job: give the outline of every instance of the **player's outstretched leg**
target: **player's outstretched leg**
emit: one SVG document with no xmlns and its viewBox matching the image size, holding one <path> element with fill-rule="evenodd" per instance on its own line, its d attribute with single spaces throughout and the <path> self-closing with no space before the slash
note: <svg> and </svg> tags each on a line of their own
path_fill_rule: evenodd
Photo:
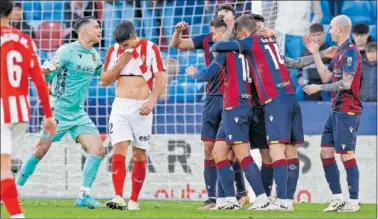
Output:
<svg viewBox="0 0 378 219">
<path fill-rule="evenodd" d="M 86 148 L 89 153 L 84 165 L 83 170 L 82 186 L 81 187 L 80 193 L 76 201 L 76 207 L 89 207 L 93 208 L 100 207 L 104 207 L 104 205 L 100 203 L 91 196 L 90 193 L 91 188 L 96 178 L 98 170 L 104 155 L 104 148 L 99 134 L 80 134 L 77 140 L 82 146 Z"/>
<path fill-rule="evenodd" d="M 294 209 L 293 205 L 294 203 L 294 197 L 296 190 L 299 177 L 299 161 L 297 153 L 297 149 L 295 145 L 286 145 L 286 149 L 285 152 L 287 160 L 288 170 L 288 180 L 287 184 L 288 188 L 287 187 L 288 205 L 288 210 L 293 211 Z"/>
<path fill-rule="evenodd" d="M 343 212 L 356 212 L 360 209 L 358 201 L 359 185 L 359 171 L 356 160 L 354 154 L 342 154 L 341 157 L 341 161 L 342 159 L 347 175 L 347 180 L 349 191 L 350 197 L 346 204 L 338 211 Z"/>
<path fill-rule="evenodd" d="M 245 174 L 247 180 L 256 195 L 256 202 L 248 210 L 266 210 L 270 203 L 270 201 L 267 196 L 264 189 L 261 178 L 261 174 L 256 164 L 251 156 L 249 151 L 250 149 L 248 143 L 243 143 L 241 144 L 236 144 L 232 147 L 235 153 L 238 160 L 240 160 L 241 167 Z"/>
<path fill-rule="evenodd" d="M 3 202 L 3 204 L 7 210 L 11 218 L 24 218 L 24 215 L 19 202 L 17 188 L 14 180 L 12 176 L 11 167 L 11 158 L 10 154 L 5 154 L 1 154 L 1 189 L 0 198 Z M 2 146 L 1 144 L 2 153 L 4 148 L 3 143 L 4 143 L 2 138 Z"/>
<path fill-rule="evenodd" d="M 16 183 L 19 190 L 21 190 L 29 178 L 34 172 L 38 164 L 48 151 L 51 146 L 52 142 L 49 140 L 43 138 L 39 138 L 36 145 L 34 153 L 28 157 L 24 160 L 22 165 L 18 176 L 16 180 Z"/>
<path fill-rule="evenodd" d="M 129 141 L 121 141 L 123 142 L 116 143 L 114 146 L 112 160 L 112 180 L 113 186 L 115 193 L 116 196 L 111 200 L 106 203 L 107 207 L 113 209 L 126 210 L 127 206 L 125 200 L 123 199 L 123 195 L 124 185 L 126 177 L 126 156 L 127 150 L 129 143 Z"/>
<path fill-rule="evenodd" d="M 128 210 L 140 210 L 140 208 L 138 202 L 139 195 L 141 190 L 143 186 L 146 175 L 146 161 L 147 159 L 146 150 L 134 147 L 133 148 L 133 161 L 132 182 L 132 191 L 130 199 L 128 203 Z"/>
<path fill-rule="evenodd" d="M 269 150 L 270 149 L 260 149 L 261 156 L 262 158 L 261 177 L 265 192 L 268 197 L 270 197 L 273 184 L 273 174 L 272 161 L 270 157 Z"/>
<path fill-rule="evenodd" d="M 340 209 L 345 205 L 345 201 L 343 197 L 341 188 L 340 179 L 340 173 L 334 156 L 335 154 L 335 149 L 332 147 L 324 147 L 327 145 L 323 145 L 321 149 L 321 156 L 323 167 L 325 174 L 326 180 L 333 195 L 328 207 L 323 211 L 326 212 L 336 211 Z"/>
</svg>

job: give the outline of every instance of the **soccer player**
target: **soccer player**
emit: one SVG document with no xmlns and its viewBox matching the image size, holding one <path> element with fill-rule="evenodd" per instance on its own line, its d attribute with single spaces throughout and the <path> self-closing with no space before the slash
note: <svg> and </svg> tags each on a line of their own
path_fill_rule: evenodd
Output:
<svg viewBox="0 0 378 219">
<path fill-rule="evenodd" d="M 334 17 L 330 24 L 330 32 L 332 39 L 339 47 L 337 52 L 328 68 L 323 63 L 319 54 L 319 46 L 309 38 L 305 38 L 305 44 L 309 51 L 314 55 L 316 67 L 321 79 L 324 84 L 320 85 L 309 85 L 304 88 L 305 92 L 310 95 L 320 91 L 328 91 L 332 92 L 332 111 L 329 116 L 326 123 L 322 134 L 321 145 L 321 156 L 326 179 L 332 192 L 333 197 L 328 207 L 324 211 L 326 212 L 331 211 L 354 212 L 359 211 L 358 197 L 359 187 L 359 172 L 356 160 L 355 154 L 356 141 L 362 107 L 359 94 L 361 77 L 362 59 L 358 49 L 350 40 L 350 33 L 352 26 L 350 18 L 344 15 Z M 346 171 L 350 198 L 348 202 L 345 202 L 342 194 L 340 182 L 340 175 L 335 158 L 335 153 L 339 154 Z M 328 84 L 331 80 L 333 83 Z"/>
<path fill-rule="evenodd" d="M 204 111 L 202 117 L 201 139 L 204 143 L 204 153 L 205 157 L 204 162 L 204 177 L 209 199 L 204 202 L 204 203 L 201 209 L 209 209 L 216 206 L 216 196 L 217 172 L 215 162 L 212 153 L 216 139 L 219 140 L 225 145 L 224 136 L 218 134 L 218 139 L 217 138 L 217 134 L 221 120 L 223 96 L 223 88 L 224 74 L 218 74 L 208 81 L 207 95 L 205 100 Z M 172 47 L 183 50 L 189 50 L 200 49 L 204 50 L 206 66 L 210 65 L 214 57 L 213 53 L 209 52 L 209 48 L 213 45 L 213 33 L 206 34 L 197 36 L 193 38 L 182 38 L 182 32 L 188 28 L 188 24 L 184 22 L 176 23 L 176 30 L 170 43 Z M 248 203 L 248 197 L 245 190 L 244 177 L 238 162 L 235 162 L 233 166 L 235 176 L 235 180 L 238 193 L 238 198 L 241 204 Z M 235 17 L 235 9 L 230 4 L 226 4 L 219 7 L 216 11 L 216 16 L 222 15 L 228 17 Z M 223 195 L 222 187 L 218 181 L 218 197 L 222 197 Z M 230 34 L 229 32 L 224 35 Z"/>
<path fill-rule="evenodd" d="M 47 61 L 42 67 L 48 81 L 52 83 L 52 92 L 51 96 L 54 113 L 57 124 L 57 133 L 51 138 L 41 131 L 35 150 L 31 156 L 27 157 L 24 161 L 17 179 L 17 187 L 22 188 L 28 179 L 33 173 L 37 165 L 48 151 L 53 142 L 59 142 L 68 131 L 70 133 L 74 141 L 79 143 L 86 148 L 89 154 L 84 164 L 82 184 L 79 195 L 76 201 L 76 206 L 81 207 L 85 206 L 98 207 L 103 206 L 90 195 L 90 190 L 95 179 L 101 162 L 104 155 L 104 148 L 97 128 L 84 110 L 84 103 L 86 100 L 89 86 L 94 76 L 102 74 L 102 64 L 99 53 L 92 47 L 101 41 L 101 29 L 99 24 L 94 17 L 84 17 L 77 20 L 75 25 L 75 29 L 79 37 L 78 41 L 71 43 L 62 45 L 57 51 L 53 60 Z"/>
<path fill-rule="evenodd" d="M 248 63 L 253 72 L 253 82 L 256 88 L 260 102 L 264 105 L 264 117 L 268 144 L 269 144 L 270 153 L 273 163 L 273 173 L 277 186 L 277 200 L 269 206 L 270 210 L 281 210 L 285 211 L 291 208 L 292 203 L 288 203 L 287 199 L 288 183 L 288 165 L 287 161 L 297 156 L 295 144 L 300 144 L 304 141 L 302 118 L 299 104 L 295 95 L 295 89 L 291 80 L 283 59 L 280 53 L 274 37 L 265 38 L 252 34 L 257 28 L 255 20 L 249 15 L 242 15 L 235 24 L 238 40 L 227 42 L 217 42 L 212 46 L 211 51 L 217 52 L 236 51 L 247 56 Z M 293 179 L 296 185 L 298 174 Z"/>
<path fill-rule="evenodd" d="M 271 159 L 269 153 L 269 148 L 266 142 L 266 137 L 264 119 L 264 112 L 263 107 L 259 107 L 257 102 L 256 105 L 253 109 L 255 110 L 253 120 L 251 126 L 251 148 L 259 148 L 262 158 L 262 163 L 261 172 L 263 184 L 267 195 L 270 197 L 273 180 L 273 171 L 271 163 Z M 297 183 L 299 178 L 299 159 L 297 153 L 293 151 L 297 148 L 290 145 L 285 148 L 292 153 L 287 154 L 291 158 L 287 160 L 288 166 L 288 185 L 287 192 L 289 209 L 294 210 L 293 206 Z M 286 67 L 299 69 L 310 65 L 314 63 L 314 56 L 307 56 L 294 59 L 284 56 L 284 60 Z M 264 23 L 265 18 L 258 14 L 252 14 L 252 16 L 256 22 L 257 30 L 256 34 L 265 37 L 277 37 L 276 31 L 265 27 Z M 338 48 L 335 47 L 330 47 L 320 53 L 322 58 L 325 57 L 332 58 Z"/>
<path fill-rule="evenodd" d="M 56 126 L 50 106 L 47 86 L 43 77 L 42 72 L 36 52 L 36 46 L 30 36 L 15 28 L 10 27 L 9 23 L 9 19 L 13 6 L 12 0 L 3 0 L 0 3 L 1 29 L 0 27 L 1 37 L 1 134 L 1 189 L 0 198 L 12 218 L 25 218 L 19 203 L 18 196 L 18 192 L 11 171 L 11 161 L 12 147 L 20 144 L 25 134 L 30 115 L 29 96 L 28 97 L 29 85 L 28 77 L 31 77 L 36 86 L 43 108 L 46 118 L 43 125 L 44 131 L 50 135 L 54 134 L 56 130 Z"/>
<path fill-rule="evenodd" d="M 221 145 L 216 143 L 213 154 L 221 181 L 225 192 L 226 198 L 224 203 L 220 204 L 217 203 L 218 209 L 241 209 L 235 196 L 233 172 L 229 162 L 227 156 L 232 147 L 237 158 L 240 162 L 247 179 L 256 195 L 257 201 L 248 209 L 253 210 L 266 210 L 270 202 L 266 194 L 262 184 L 260 172 L 249 151 L 249 129 L 252 118 L 252 100 L 251 85 L 252 83 L 251 72 L 243 54 L 230 52 L 226 53 L 219 53 L 208 68 L 198 73 L 194 73 L 194 68 L 187 73 L 194 75 L 197 79 L 208 80 L 223 70 L 226 72 L 225 76 L 223 101 L 222 124 L 220 130 L 225 133 L 227 146 Z M 215 41 L 219 41 L 220 38 L 219 33 L 225 33 L 227 28 L 222 16 L 218 16 L 212 22 L 211 26 L 215 37 Z M 215 36 L 219 36 L 217 40 Z"/>
<path fill-rule="evenodd" d="M 109 48 L 107 53 L 104 72 L 101 78 L 101 85 L 106 86 L 117 80 L 116 92 L 116 96 L 112 106 L 112 110 L 109 121 L 109 130 L 111 138 L 111 142 L 114 148 L 112 160 L 112 179 L 116 197 L 107 203 L 108 207 L 114 209 L 126 209 L 126 204 L 123 198 L 123 191 L 126 174 L 126 163 L 125 158 L 128 147 L 132 140 L 133 152 L 132 191 L 130 199 L 127 205 L 127 210 L 140 210 L 138 202 L 138 198 L 144 182 L 146 174 L 146 152 L 149 148 L 150 140 L 152 133 L 152 128 L 153 116 L 152 111 L 165 87 L 165 67 L 163 64 L 161 54 L 158 46 L 152 42 L 138 37 L 132 22 L 126 20 L 120 22 L 115 29 L 114 33 L 115 45 Z"/>
</svg>

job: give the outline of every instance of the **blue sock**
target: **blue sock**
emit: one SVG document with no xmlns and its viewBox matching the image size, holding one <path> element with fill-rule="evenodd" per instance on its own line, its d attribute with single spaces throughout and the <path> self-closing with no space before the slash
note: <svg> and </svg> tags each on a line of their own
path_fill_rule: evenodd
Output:
<svg viewBox="0 0 378 219">
<path fill-rule="evenodd" d="M 288 170 L 287 195 L 288 199 L 294 200 L 294 195 L 296 191 L 298 179 L 299 179 L 299 159 L 297 158 L 293 158 L 295 159 L 291 159 L 287 160 L 288 166 Z"/>
<path fill-rule="evenodd" d="M 242 167 L 245 174 L 247 180 L 251 186 L 256 196 L 258 196 L 262 194 L 265 194 L 265 191 L 262 182 L 261 178 L 261 174 L 258 168 L 258 167 L 251 156 L 247 156 L 249 157 L 245 157 L 241 162 L 241 167 Z"/>
<path fill-rule="evenodd" d="M 288 170 L 287 163 L 286 159 L 282 159 L 273 162 L 273 173 L 274 177 L 277 187 L 277 198 L 280 199 L 287 199 L 287 188 L 288 174 Z"/>
<path fill-rule="evenodd" d="M 222 185 L 220 178 L 218 178 L 217 181 L 217 198 L 224 198 L 226 197 L 225 192 Z"/>
<path fill-rule="evenodd" d="M 218 171 L 218 175 L 222 184 L 226 197 L 235 197 L 234 177 L 234 174 L 230 164 L 228 160 L 224 160 L 217 163 L 216 163 Z"/>
<path fill-rule="evenodd" d="M 358 199 L 359 191 L 359 170 L 355 159 L 351 159 L 351 160 L 346 161 L 345 160 L 344 165 L 347 175 L 347 181 L 349 189 L 350 199 Z"/>
<path fill-rule="evenodd" d="M 243 171 L 239 163 L 240 162 L 233 162 L 232 167 L 233 167 L 234 175 L 236 190 L 238 196 L 243 195 L 246 193 L 245 183 L 244 180 L 244 176 Z"/>
<path fill-rule="evenodd" d="M 329 185 L 329 187 L 332 192 L 332 194 L 342 194 L 340 180 L 340 173 L 336 162 L 335 157 L 330 158 L 322 159 L 323 167 L 325 174 L 326 179 Z"/>
<path fill-rule="evenodd" d="M 82 187 L 87 188 L 91 188 L 95 179 L 101 162 L 103 158 L 101 157 L 90 154 L 87 158 L 84 165 L 83 170 L 83 176 Z"/>
<path fill-rule="evenodd" d="M 24 186 L 24 185 L 28 179 L 34 172 L 36 168 L 36 167 L 40 160 L 36 157 L 33 155 L 32 155 L 25 159 L 23 163 L 20 171 L 16 181 L 17 186 Z"/>
<path fill-rule="evenodd" d="M 265 192 L 269 198 L 271 196 L 271 192 L 273 183 L 273 169 L 271 164 L 268 164 L 262 163 L 261 171 L 261 175 L 262 181 L 264 188 Z"/>
<path fill-rule="evenodd" d="M 208 193 L 208 197 L 211 198 L 216 198 L 216 191 L 217 175 L 217 171 L 216 167 L 215 162 L 214 160 L 204 160 L 204 176 L 206 187 Z"/>
</svg>

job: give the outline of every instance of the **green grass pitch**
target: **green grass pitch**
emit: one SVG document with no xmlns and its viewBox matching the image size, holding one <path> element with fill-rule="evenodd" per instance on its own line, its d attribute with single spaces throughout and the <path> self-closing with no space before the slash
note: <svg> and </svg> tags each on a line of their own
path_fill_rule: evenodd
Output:
<svg viewBox="0 0 378 219">
<path fill-rule="evenodd" d="M 178 201 L 140 201 L 141 211 L 137 212 L 106 209 L 96 209 L 80 208 L 74 207 L 75 200 L 23 200 L 23 207 L 26 217 L 31 218 L 164 218 L 250 218 L 377 218 L 377 210 L 375 204 L 361 204 L 360 212 L 354 213 L 337 213 L 339 212 L 323 213 L 322 211 L 326 206 L 326 204 L 295 204 L 295 212 L 263 212 L 249 211 L 244 208 L 239 211 L 205 211 L 196 209 L 202 204 L 200 202 Z M 1 207 L 1 217 L 9 217 L 4 207 Z"/>
</svg>

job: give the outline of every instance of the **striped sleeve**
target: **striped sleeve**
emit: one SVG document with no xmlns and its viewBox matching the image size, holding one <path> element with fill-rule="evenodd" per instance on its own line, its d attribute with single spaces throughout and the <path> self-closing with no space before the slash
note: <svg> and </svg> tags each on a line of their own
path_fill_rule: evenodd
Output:
<svg viewBox="0 0 378 219">
<path fill-rule="evenodd" d="M 114 66 L 110 65 L 112 53 L 114 52 L 114 46 L 111 46 L 108 50 L 105 61 L 103 70 L 106 71 L 111 70 L 109 69 L 113 67 Z"/>
<path fill-rule="evenodd" d="M 155 44 L 153 44 L 152 49 L 152 55 L 151 53 L 152 59 L 152 73 L 154 74 L 158 72 L 165 71 L 166 69 L 166 67 L 164 66 L 159 47 Z"/>
</svg>

